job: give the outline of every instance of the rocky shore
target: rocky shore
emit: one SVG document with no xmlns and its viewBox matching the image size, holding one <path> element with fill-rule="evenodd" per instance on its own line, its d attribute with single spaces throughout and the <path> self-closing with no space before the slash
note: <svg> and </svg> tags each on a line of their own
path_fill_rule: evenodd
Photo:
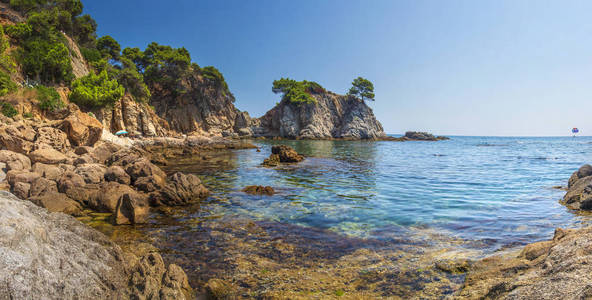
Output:
<svg viewBox="0 0 592 300">
<path fill-rule="evenodd" d="M 471 263 L 464 283 L 456 298 L 462 299 L 592 299 L 592 234 L 592 227 L 577 229 L 565 229 L 557 228 L 551 240 L 538 242 L 527 245 L 520 251 L 491 256 Z M 584 213 L 592 208 L 592 166 L 584 165 L 569 178 L 566 195 L 560 202 L 570 209 Z"/>
</svg>

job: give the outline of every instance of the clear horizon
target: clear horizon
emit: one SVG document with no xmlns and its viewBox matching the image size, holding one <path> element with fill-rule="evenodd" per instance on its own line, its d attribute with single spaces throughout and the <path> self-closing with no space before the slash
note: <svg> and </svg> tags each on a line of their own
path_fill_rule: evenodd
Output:
<svg viewBox="0 0 592 300">
<path fill-rule="evenodd" d="M 125 47 L 139 47 L 143 49 L 152 41 L 177 47 L 187 47 L 193 60 L 201 66 L 213 65 L 223 73 L 236 99 L 236 107 L 258 117 L 273 107 L 280 97 L 271 92 L 272 81 L 281 77 L 316 81 L 331 91 L 345 93 L 354 77 L 363 76 L 375 84 L 376 102 L 369 103 L 386 132 L 427 131 L 437 135 L 493 136 L 569 136 L 572 127 L 579 127 L 581 135 L 592 134 L 592 120 L 586 113 L 592 109 L 590 100 L 592 71 L 592 23 L 587 12 L 592 11 L 592 2 L 582 1 L 445 1 L 300 1 L 296 2 L 280 1 L 126 1 L 105 0 L 101 1 L 84 1 L 85 11 L 97 19 L 99 36 L 111 35 Z"/>
</svg>

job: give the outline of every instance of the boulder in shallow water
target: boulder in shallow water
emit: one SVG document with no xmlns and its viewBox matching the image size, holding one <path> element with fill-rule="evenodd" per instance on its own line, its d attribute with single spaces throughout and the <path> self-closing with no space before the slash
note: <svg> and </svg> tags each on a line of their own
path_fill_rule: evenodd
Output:
<svg viewBox="0 0 592 300">
<path fill-rule="evenodd" d="M 293 148 L 285 145 L 277 145 L 272 147 L 272 153 L 269 158 L 265 159 L 262 164 L 265 166 L 277 166 L 281 163 L 296 163 L 304 160 L 304 157 L 296 152 Z"/>
<path fill-rule="evenodd" d="M 267 195 L 271 196 L 275 193 L 274 189 L 270 186 L 251 185 L 244 188 L 242 191 L 248 194 L 257 195 Z"/>
<path fill-rule="evenodd" d="M 119 200 L 116 208 L 114 221 L 116 225 L 127 224 L 137 224 L 144 223 L 147 221 L 149 213 L 149 207 L 148 202 L 146 197 L 137 193 L 126 193 L 121 196 Z"/>
<path fill-rule="evenodd" d="M 572 174 L 568 182 L 568 188 L 570 188 L 580 179 L 588 176 L 592 176 L 592 166 L 588 164 L 585 164 Z"/>
<path fill-rule="evenodd" d="M 205 198 L 209 195 L 209 191 L 201 182 L 197 176 L 190 174 L 186 174 L 179 172 L 177 172 L 169 177 L 169 181 L 164 188 L 151 194 L 151 203 L 156 206 L 161 205 L 166 205 L 170 206 L 183 205 Z"/>
</svg>

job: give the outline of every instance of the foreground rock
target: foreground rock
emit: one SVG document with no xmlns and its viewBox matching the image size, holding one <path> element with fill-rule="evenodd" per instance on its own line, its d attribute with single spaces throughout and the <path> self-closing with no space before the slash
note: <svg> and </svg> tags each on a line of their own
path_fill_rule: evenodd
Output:
<svg viewBox="0 0 592 300">
<path fill-rule="evenodd" d="M 329 92 L 324 92 L 311 95 L 316 99 L 316 103 L 306 104 L 296 104 L 283 100 L 259 119 L 252 121 L 254 136 L 312 139 L 329 139 L 334 138 L 357 139 L 378 139 L 386 136 L 382 126 L 375 117 L 371 108 L 364 102 L 354 97 L 339 95 Z"/>
<path fill-rule="evenodd" d="M 305 159 L 304 157 L 296 152 L 293 148 L 285 145 L 277 145 L 272 147 L 272 153 L 262 164 L 265 166 L 277 166 L 281 163 L 297 163 Z"/>
<path fill-rule="evenodd" d="M 273 188 L 269 186 L 252 185 L 244 188 L 242 191 L 248 194 L 257 195 L 266 195 L 270 196 L 274 194 L 275 192 Z"/>
<path fill-rule="evenodd" d="M 59 213 L 49 213 L 29 202 L 20 200 L 6 192 L 0 192 L 0 271 L 0 281 L 3 285 L 0 289 L 0 299 L 131 299 L 193 299 L 193 292 L 182 269 L 173 264 L 166 266 L 158 253 L 151 253 L 141 258 L 123 252 L 104 235 L 84 225 L 72 217 Z"/>
<path fill-rule="evenodd" d="M 592 250 L 592 227 L 576 230 L 569 230 L 557 229 L 552 240 L 540 242 L 528 245 L 517 255 L 512 255 L 508 257 L 498 256 L 490 257 L 474 263 L 466 278 L 465 284 L 457 296 L 461 299 L 591 299 L 592 293 Z"/>
<path fill-rule="evenodd" d="M 580 169 L 573 173 L 568 182 L 568 190 L 561 203 L 567 206 L 568 208 L 576 210 L 592 210 L 592 166 L 588 165 L 583 165 Z"/>
</svg>

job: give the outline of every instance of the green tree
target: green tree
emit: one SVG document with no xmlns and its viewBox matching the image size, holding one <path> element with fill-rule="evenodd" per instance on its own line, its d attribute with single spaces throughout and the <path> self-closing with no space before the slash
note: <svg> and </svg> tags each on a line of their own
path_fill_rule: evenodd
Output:
<svg viewBox="0 0 592 300">
<path fill-rule="evenodd" d="M 16 90 L 17 89 L 17 85 L 10 79 L 9 75 L 3 72 L 0 72 L 0 96 L 3 96 Z"/>
<path fill-rule="evenodd" d="M 18 53 L 18 58 L 26 75 L 39 81 L 56 83 L 63 82 L 69 82 L 73 79 L 72 68 L 69 56 L 69 49 L 62 43 L 57 41 L 53 42 L 49 40 L 41 38 L 34 38 L 26 41 Z"/>
<path fill-rule="evenodd" d="M 72 84 L 72 91 L 69 96 L 71 101 L 82 106 L 91 107 L 103 107 L 109 105 L 111 105 L 122 97 L 125 91 L 123 87 L 118 82 L 116 79 L 110 79 L 106 71 L 103 71 L 97 75 L 93 73 L 75 80 Z"/>
<path fill-rule="evenodd" d="M 352 83 L 352 87 L 350 89 L 348 94 L 355 97 L 359 97 L 363 100 L 370 100 L 375 101 L 374 87 L 372 83 L 368 80 L 361 77 L 357 77 L 359 78 L 354 79 Z"/>
<path fill-rule="evenodd" d="M 103 56 L 109 59 L 113 59 L 118 60 L 120 56 L 121 48 L 120 44 L 114 39 L 110 36 L 107 35 L 102 37 L 97 40 L 97 50 L 99 50 Z"/>
</svg>

